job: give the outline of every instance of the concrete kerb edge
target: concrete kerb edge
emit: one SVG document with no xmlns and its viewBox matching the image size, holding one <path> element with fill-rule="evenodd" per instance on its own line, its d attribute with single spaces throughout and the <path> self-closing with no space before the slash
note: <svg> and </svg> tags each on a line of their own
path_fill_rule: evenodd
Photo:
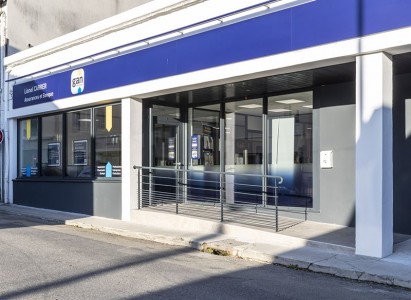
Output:
<svg viewBox="0 0 411 300">
<path fill-rule="evenodd" d="M 411 289 L 411 281 L 407 281 L 402 279 L 395 276 L 389 276 L 374 274 L 373 274 L 365 272 L 360 276 L 361 277 L 357 280 L 369 282 L 373 282 L 387 285 L 400 287 L 404 288 Z"/>
<path fill-rule="evenodd" d="M 76 221 L 66 221 L 65 224 L 69 226 L 74 226 L 86 229 L 96 230 L 106 233 L 118 235 L 126 237 L 161 243 L 176 246 L 183 246 L 192 248 L 200 251 L 207 252 L 207 249 L 211 249 L 227 252 L 230 256 L 242 259 L 256 261 L 263 263 L 281 265 L 289 268 L 305 270 L 320 273 L 328 274 L 343 278 L 361 281 L 371 282 L 393 286 L 396 286 L 411 289 L 411 282 L 389 276 L 385 276 L 373 274 L 356 270 L 352 270 L 323 265 L 324 264 L 314 262 L 312 263 L 279 255 L 274 255 L 263 253 L 249 249 L 245 246 L 236 246 L 238 247 L 225 246 L 210 242 L 203 242 L 185 238 L 135 232 L 102 226 L 98 226 Z"/>
<path fill-rule="evenodd" d="M 183 238 L 183 237 L 163 235 L 146 233 L 138 232 L 110 227 L 94 225 L 89 223 L 82 222 L 69 220 L 70 221 L 65 221 L 65 225 L 79 227 L 79 228 L 88 229 L 94 230 L 106 233 L 125 237 L 138 239 L 142 240 L 155 242 L 169 245 L 178 246 L 183 246 L 192 248 L 198 250 L 204 250 L 204 243 L 197 241 Z"/>
<path fill-rule="evenodd" d="M 272 255 L 251 250 L 244 246 L 231 247 L 223 246 L 217 244 L 176 237 L 135 232 L 104 226 L 97 226 L 90 223 L 81 222 L 74 220 L 63 220 L 56 218 L 35 215 L 25 212 L 14 212 L 4 211 L 9 214 L 21 215 L 30 217 L 53 223 L 93 230 L 116 235 L 161 243 L 176 246 L 183 246 L 192 248 L 197 250 L 204 251 L 210 248 L 227 252 L 231 256 L 243 259 L 256 261 L 264 263 L 281 265 L 289 268 L 305 270 L 319 273 L 323 273 L 345 278 L 361 281 L 365 281 L 411 289 L 411 281 L 407 281 L 397 277 L 374 274 L 367 272 L 363 272 L 356 270 L 351 270 L 329 266 L 323 264 L 314 262 L 312 263 L 279 255 Z"/>
</svg>

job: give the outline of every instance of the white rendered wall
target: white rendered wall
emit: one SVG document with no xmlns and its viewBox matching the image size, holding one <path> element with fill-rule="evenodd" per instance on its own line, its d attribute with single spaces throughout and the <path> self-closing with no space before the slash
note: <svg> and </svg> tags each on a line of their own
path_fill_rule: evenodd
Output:
<svg viewBox="0 0 411 300">
<path fill-rule="evenodd" d="M 7 123 L 7 127 L 5 133 L 6 138 L 4 148 L 5 152 L 4 171 L 5 203 L 13 203 L 13 181 L 17 176 L 17 159 L 18 155 L 17 144 L 17 135 L 18 137 L 17 128 L 17 120 L 13 119 L 9 119 Z"/>
<path fill-rule="evenodd" d="M 122 108 L 122 187 L 122 215 L 121 219 L 129 222 L 132 205 L 137 202 L 137 170 L 133 169 L 133 165 L 142 166 L 142 121 L 143 117 L 142 112 L 142 102 L 131 98 L 127 98 L 121 100 Z"/>
<path fill-rule="evenodd" d="M 393 88 L 392 83 L 393 77 L 391 56 L 381 52 L 357 57 L 357 80 L 356 87 L 357 91 L 356 102 L 357 115 L 356 126 L 356 254 L 377 257 L 384 257 L 391 254 L 393 249 L 393 179 L 392 144 L 392 108 Z"/>
</svg>

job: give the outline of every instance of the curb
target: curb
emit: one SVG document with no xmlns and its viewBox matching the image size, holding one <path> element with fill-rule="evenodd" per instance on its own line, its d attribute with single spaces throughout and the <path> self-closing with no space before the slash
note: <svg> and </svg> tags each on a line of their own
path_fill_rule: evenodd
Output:
<svg viewBox="0 0 411 300">
<path fill-rule="evenodd" d="M 210 242 L 174 236 L 138 232 L 100 225 L 96 225 L 76 220 L 64 220 L 53 217 L 47 217 L 20 211 L 20 212 L 3 211 L 8 214 L 21 215 L 53 223 L 82 228 L 125 237 L 160 243 L 170 245 L 187 247 L 201 251 L 211 253 L 227 256 L 237 257 L 242 259 L 256 261 L 263 263 L 282 265 L 289 268 L 298 269 L 327 274 L 359 281 L 371 282 L 411 289 L 411 280 L 405 280 L 399 276 L 375 274 L 371 272 L 362 271 L 347 262 L 344 262 L 344 258 L 350 257 L 350 255 L 323 252 L 323 255 L 328 255 L 328 258 L 317 261 L 310 262 L 305 260 L 289 257 L 286 255 L 269 254 L 251 249 L 248 243 L 231 240 L 220 242 L 216 241 Z M 336 267 L 333 259 L 338 260 L 341 267 Z M 322 251 L 317 247 L 313 247 L 307 246 L 313 250 Z"/>
</svg>

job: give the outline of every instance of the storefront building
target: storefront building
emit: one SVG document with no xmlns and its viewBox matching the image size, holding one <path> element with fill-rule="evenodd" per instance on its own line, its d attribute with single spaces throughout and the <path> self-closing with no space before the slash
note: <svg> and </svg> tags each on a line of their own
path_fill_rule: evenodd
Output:
<svg viewBox="0 0 411 300">
<path fill-rule="evenodd" d="M 408 155 L 410 128 L 408 100 L 411 96 L 409 81 L 411 77 L 411 19 L 407 16 L 411 3 L 398 0 L 372 0 L 186 1 L 155 1 L 73 33 L 5 58 L 6 76 L 2 103 L 7 124 L 4 148 L 5 200 L 10 203 L 130 220 L 132 210 L 136 209 L 137 171 L 132 166 L 175 170 L 180 168 L 184 175 L 184 197 L 203 197 L 217 192 L 208 190 L 207 182 L 217 182 L 224 187 L 224 201 L 229 204 L 245 204 L 265 206 L 279 205 L 286 217 L 295 211 L 308 212 L 308 220 L 356 227 L 356 253 L 380 257 L 392 252 L 393 232 L 411 234 L 411 224 L 407 216 L 411 208 L 408 198 L 410 169 Z M 278 198 L 269 197 L 275 176 L 281 176 L 282 183 Z"/>
</svg>

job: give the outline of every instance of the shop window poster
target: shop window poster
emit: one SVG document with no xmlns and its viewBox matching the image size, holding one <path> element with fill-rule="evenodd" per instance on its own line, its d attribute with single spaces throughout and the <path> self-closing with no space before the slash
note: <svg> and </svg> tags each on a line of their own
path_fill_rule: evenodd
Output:
<svg viewBox="0 0 411 300">
<path fill-rule="evenodd" d="M 55 142 L 53 143 L 49 143 L 48 146 L 48 166 L 55 167 L 56 167 L 60 166 L 61 162 L 61 155 L 60 148 L 61 150 L 60 144 L 59 142 Z"/>
<path fill-rule="evenodd" d="M 88 165 L 88 141 L 86 140 L 76 140 L 74 141 L 73 142 L 73 157 L 74 165 Z"/>
</svg>

